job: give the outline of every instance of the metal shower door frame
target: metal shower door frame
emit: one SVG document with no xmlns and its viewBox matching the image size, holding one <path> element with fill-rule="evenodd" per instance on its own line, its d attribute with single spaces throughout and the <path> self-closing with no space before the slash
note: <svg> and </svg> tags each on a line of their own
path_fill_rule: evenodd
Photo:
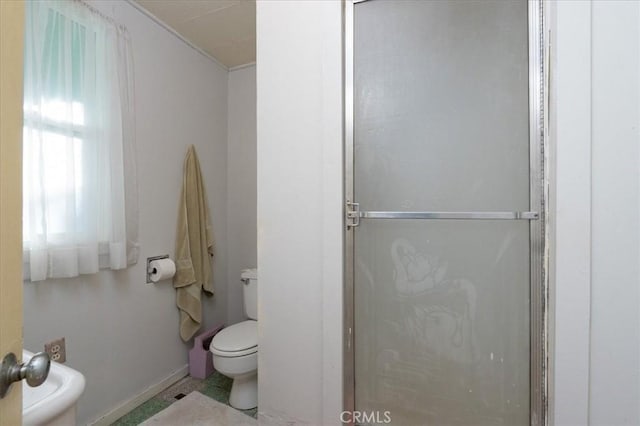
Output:
<svg viewBox="0 0 640 426">
<path fill-rule="evenodd" d="M 548 426 L 548 378 L 549 354 L 548 331 L 548 308 L 549 304 L 547 223 L 548 217 L 548 208 L 546 116 L 547 96 L 546 84 L 548 72 L 546 60 L 547 43 L 545 27 L 544 0 L 528 0 L 529 68 L 529 137 L 530 159 L 530 212 L 360 212 L 354 195 L 354 8 L 356 4 L 372 0 L 343 0 L 343 61 L 344 151 L 345 201 L 344 205 L 345 249 L 343 300 L 343 410 L 353 413 L 355 405 L 354 298 L 354 248 L 355 230 L 361 218 L 370 219 L 396 218 L 401 219 L 493 219 L 530 220 L 530 422 L 532 426 Z"/>
</svg>

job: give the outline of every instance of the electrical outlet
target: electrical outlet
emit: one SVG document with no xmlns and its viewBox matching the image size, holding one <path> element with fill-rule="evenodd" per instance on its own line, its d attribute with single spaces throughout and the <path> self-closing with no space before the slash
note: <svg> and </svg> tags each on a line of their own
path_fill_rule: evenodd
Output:
<svg viewBox="0 0 640 426">
<path fill-rule="evenodd" d="M 60 363 L 64 363 L 66 360 L 66 351 L 65 338 L 63 337 L 45 344 L 45 352 L 49 354 L 51 360 Z"/>
</svg>

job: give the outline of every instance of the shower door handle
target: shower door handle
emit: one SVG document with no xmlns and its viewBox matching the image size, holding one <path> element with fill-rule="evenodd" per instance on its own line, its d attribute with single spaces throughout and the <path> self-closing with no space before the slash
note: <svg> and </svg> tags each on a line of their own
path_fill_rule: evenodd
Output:
<svg viewBox="0 0 640 426">
<path fill-rule="evenodd" d="M 361 219 L 408 219 L 431 220 L 537 220 L 541 217 L 537 211 L 360 211 L 360 203 L 347 200 L 345 204 L 345 216 L 347 229 L 358 227 Z"/>
<path fill-rule="evenodd" d="M 504 211 L 488 212 L 484 211 L 474 212 L 458 212 L 436 211 L 414 211 L 410 212 L 404 211 L 357 211 L 359 218 L 368 219 L 420 219 L 461 220 L 539 220 L 539 213 L 534 211 Z"/>
</svg>

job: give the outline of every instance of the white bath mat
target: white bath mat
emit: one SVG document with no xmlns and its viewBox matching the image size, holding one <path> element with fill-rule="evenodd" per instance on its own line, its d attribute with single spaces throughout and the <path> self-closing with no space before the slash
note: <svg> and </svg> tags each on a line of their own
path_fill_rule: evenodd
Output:
<svg viewBox="0 0 640 426">
<path fill-rule="evenodd" d="M 140 425 L 149 426 L 254 426 L 258 424 L 257 420 L 242 413 L 228 406 L 214 400 L 196 391 L 189 393 L 189 394 L 147 420 Z"/>
</svg>

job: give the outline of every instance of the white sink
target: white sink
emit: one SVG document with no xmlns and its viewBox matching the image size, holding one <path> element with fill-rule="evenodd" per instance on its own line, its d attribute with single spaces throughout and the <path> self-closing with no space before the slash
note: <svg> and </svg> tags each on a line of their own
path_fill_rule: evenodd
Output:
<svg viewBox="0 0 640 426">
<path fill-rule="evenodd" d="M 56 362 L 52 362 L 48 377 L 44 383 L 37 387 L 30 387 L 23 381 L 23 426 L 43 426 L 75 426 L 76 403 L 83 392 L 85 387 L 85 377 L 79 372 Z M 28 362 L 34 356 L 32 352 L 24 350 L 22 362 Z"/>
</svg>

